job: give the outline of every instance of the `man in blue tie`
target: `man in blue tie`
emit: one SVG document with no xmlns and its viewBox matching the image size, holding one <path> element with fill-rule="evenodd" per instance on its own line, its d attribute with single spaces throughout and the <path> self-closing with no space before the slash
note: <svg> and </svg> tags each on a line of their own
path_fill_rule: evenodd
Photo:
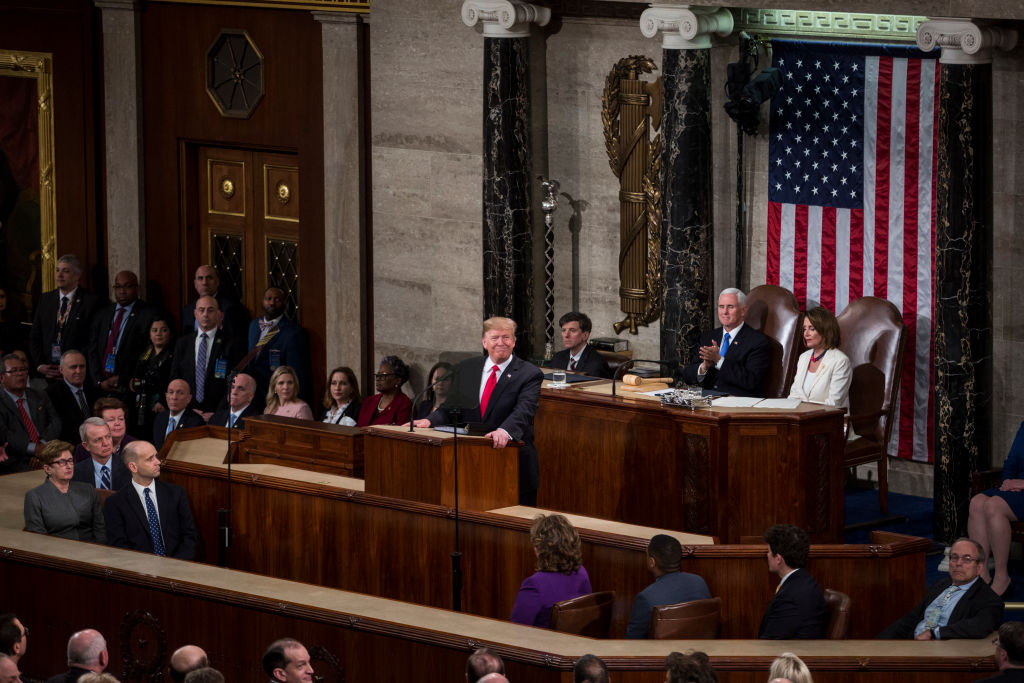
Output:
<svg viewBox="0 0 1024 683">
<path fill-rule="evenodd" d="M 131 484 L 121 489 L 108 499 L 104 507 L 104 515 L 108 530 L 107 544 L 113 546 L 187 560 L 194 560 L 197 535 L 190 506 L 184 488 L 158 480 L 161 465 L 156 448 L 147 441 L 135 441 L 125 446 L 123 453 L 124 462 L 132 474 Z"/>
<path fill-rule="evenodd" d="M 682 379 L 685 383 L 736 396 L 764 397 L 764 382 L 768 375 L 771 361 L 771 342 L 767 337 L 744 322 L 747 311 L 746 296 L 740 289 L 726 288 L 719 295 L 717 311 L 721 327 L 701 335 L 697 357 L 682 370 Z"/>
<path fill-rule="evenodd" d="M 126 485 L 130 479 L 130 473 L 123 463 L 112 458 L 113 444 L 109 427 L 103 419 L 98 417 L 89 417 L 80 425 L 79 432 L 83 444 L 91 457 L 76 463 L 72 480 L 90 484 L 98 489 L 117 490 Z"/>
<path fill-rule="evenodd" d="M 158 450 L 162 447 L 168 435 L 176 429 L 186 428 L 205 425 L 204 420 L 196 411 L 189 407 L 192 400 L 192 395 L 189 384 L 185 379 L 175 379 L 169 383 L 165 396 L 167 410 L 160 412 L 154 420 L 153 435 L 153 444 Z"/>
<path fill-rule="evenodd" d="M 951 546 L 949 561 L 949 576 L 928 588 L 923 599 L 915 608 L 880 633 L 878 638 L 927 640 L 938 639 L 975 639 L 988 636 L 1002 621 L 1004 602 L 979 576 L 980 564 L 985 556 L 979 543 L 967 538 L 959 538 Z"/>
<path fill-rule="evenodd" d="M 208 424 L 213 426 L 230 427 L 243 430 L 245 418 L 259 413 L 258 407 L 254 402 L 257 387 L 255 379 L 251 375 L 240 373 L 231 380 L 228 397 L 228 405 L 217 411 L 211 418 Z"/>
</svg>

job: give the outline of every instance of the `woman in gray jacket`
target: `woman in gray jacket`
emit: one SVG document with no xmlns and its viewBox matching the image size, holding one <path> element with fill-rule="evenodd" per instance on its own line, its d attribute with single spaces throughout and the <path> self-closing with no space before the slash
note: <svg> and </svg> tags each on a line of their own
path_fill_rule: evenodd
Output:
<svg viewBox="0 0 1024 683">
<path fill-rule="evenodd" d="M 24 505 L 25 526 L 26 530 L 70 539 L 102 543 L 106 542 L 104 519 L 101 510 L 96 489 L 90 484 L 71 480 L 74 472 L 73 447 L 70 443 L 55 440 L 46 443 L 37 456 L 48 478 L 44 483 L 26 493 Z"/>
</svg>

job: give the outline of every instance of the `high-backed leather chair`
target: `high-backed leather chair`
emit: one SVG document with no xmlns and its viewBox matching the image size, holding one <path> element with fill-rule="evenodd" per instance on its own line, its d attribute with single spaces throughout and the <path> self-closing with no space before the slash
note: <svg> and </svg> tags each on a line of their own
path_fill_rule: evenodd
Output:
<svg viewBox="0 0 1024 683">
<path fill-rule="evenodd" d="M 721 618 L 721 597 L 706 599 L 668 605 L 655 606 L 652 611 L 648 635 L 652 639 L 713 639 L 718 638 Z"/>
<path fill-rule="evenodd" d="M 550 618 L 550 626 L 552 630 L 595 638 L 607 638 L 610 624 L 615 593 L 611 591 L 601 591 L 555 603 L 552 607 Z"/>
<path fill-rule="evenodd" d="M 843 465 L 848 468 L 877 461 L 880 505 L 883 514 L 887 513 L 887 448 L 892 430 L 901 374 L 906 331 L 900 311 L 890 302 L 876 297 L 862 297 L 851 302 L 837 318 L 841 333 L 840 349 L 849 357 L 852 369 L 852 377 L 849 394 L 850 406 L 849 427 L 859 438 L 846 441 Z"/>
<path fill-rule="evenodd" d="M 825 601 L 829 611 L 829 621 L 826 633 L 826 639 L 846 639 L 849 623 L 850 597 L 844 593 L 827 588 L 824 592 Z"/>
<path fill-rule="evenodd" d="M 747 295 L 747 312 L 744 322 L 767 336 L 772 342 L 772 358 L 769 374 L 764 383 L 765 397 L 776 398 L 788 396 L 788 390 L 795 374 L 797 361 L 800 351 L 801 313 L 797 300 L 792 292 L 782 287 L 774 285 L 761 285 L 752 289 Z"/>
</svg>

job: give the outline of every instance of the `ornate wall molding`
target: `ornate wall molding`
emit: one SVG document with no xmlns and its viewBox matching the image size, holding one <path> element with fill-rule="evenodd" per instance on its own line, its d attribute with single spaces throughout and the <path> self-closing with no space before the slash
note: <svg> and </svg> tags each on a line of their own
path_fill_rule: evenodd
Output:
<svg viewBox="0 0 1024 683">
<path fill-rule="evenodd" d="M 323 12 L 340 12 L 366 14 L 370 14 L 370 0 L 146 0 L 150 3 L 154 2 L 180 4 L 217 5 L 235 7 L 298 9 L 305 9 Z"/>
<path fill-rule="evenodd" d="M 551 19 L 551 9 L 515 0 L 465 0 L 462 6 L 461 13 L 463 21 L 467 26 L 473 27 L 478 23 L 482 24 L 484 36 L 496 38 L 513 38 L 528 37 L 530 33 L 530 25 L 534 23 L 540 26 L 546 26 Z"/>
<path fill-rule="evenodd" d="M 940 62 L 951 64 L 991 64 L 993 47 L 1006 51 L 1013 49 L 1017 43 L 1018 33 L 1015 29 L 981 23 L 966 18 L 943 18 L 922 22 L 917 31 L 917 44 L 923 51 L 930 51 L 937 47 L 941 48 Z"/>
<path fill-rule="evenodd" d="M 736 11 L 736 29 L 769 35 L 835 38 L 854 38 L 864 40 L 884 40 L 888 42 L 911 42 L 916 40 L 918 27 L 926 21 L 925 16 L 794 10 L 741 9 Z"/>
<path fill-rule="evenodd" d="M 693 7 L 655 3 L 641 14 L 640 21 L 641 31 L 645 37 L 654 38 L 660 30 L 662 34 L 662 48 L 667 49 L 699 49 L 711 47 L 710 36 L 716 34 L 722 37 L 728 36 L 734 28 L 734 16 L 727 8 Z"/>
</svg>

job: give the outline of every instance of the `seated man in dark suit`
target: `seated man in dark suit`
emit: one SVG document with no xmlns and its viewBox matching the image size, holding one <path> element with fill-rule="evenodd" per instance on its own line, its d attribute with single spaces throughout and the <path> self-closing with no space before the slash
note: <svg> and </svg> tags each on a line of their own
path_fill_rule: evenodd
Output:
<svg viewBox="0 0 1024 683">
<path fill-rule="evenodd" d="M 543 375 L 539 368 L 514 356 L 516 323 L 509 318 L 493 317 L 483 322 L 482 344 L 488 356 L 468 359 L 458 365 L 449 397 L 443 405 L 424 419 L 416 420 L 413 425 L 422 428 L 453 424 L 453 409 L 460 408 L 460 423 L 482 423 L 489 431 L 485 436 L 491 439 L 495 448 L 505 448 L 511 440 L 523 441 L 519 451 L 519 502 L 523 505 L 535 505 L 539 483 L 539 469 L 536 449 L 533 442 L 533 420 L 537 407 Z"/>
<path fill-rule="evenodd" d="M 927 589 L 923 598 L 915 608 L 881 632 L 878 637 L 888 639 L 972 639 L 985 637 L 998 627 L 1003 618 L 1004 602 L 979 576 L 980 564 L 985 556 L 980 544 L 968 538 L 959 538 L 951 546 L 949 564 L 949 578 L 943 579 Z"/>
<path fill-rule="evenodd" d="M 252 321 L 249 326 L 247 342 L 248 353 L 244 370 L 256 380 L 258 395 L 266 395 L 269 387 L 269 380 L 274 370 L 283 365 L 292 367 L 298 379 L 299 397 L 312 405 L 312 375 L 308 334 L 302 327 L 285 316 L 286 296 L 284 291 L 276 287 L 270 287 L 265 291 L 263 301 L 263 316 Z"/>
<path fill-rule="evenodd" d="M 85 355 L 77 350 L 68 350 L 61 357 L 60 368 L 63 381 L 50 383 L 45 391 L 61 421 L 62 426 L 60 439 L 74 444 L 79 438 L 78 430 L 83 421 L 92 415 L 91 407 L 97 396 L 97 392 L 87 381 L 87 369 Z"/>
<path fill-rule="evenodd" d="M 764 382 L 768 376 L 771 360 L 771 342 L 764 334 L 744 323 L 747 310 L 746 295 L 738 289 L 726 288 L 720 295 L 718 301 L 718 317 L 723 327 L 702 334 L 697 358 L 682 370 L 682 380 L 686 383 L 738 396 L 764 397 Z"/>
<path fill-rule="evenodd" d="M 764 537 L 769 546 L 767 557 L 769 571 L 780 577 L 780 584 L 762 620 L 759 632 L 759 639 L 819 639 L 824 637 L 829 615 L 822 589 L 805 568 L 810 546 L 809 538 L 803 530 L 793 525 L 775 525 L 767 530 Z"/>
<path fill-rule="evenodd" d="M 228 405 L 214 413 L 208 424 L 215 426 L 233 427 L 237 429 L 244 429 L 244 418 L 259 413 L 253 401 L 256 393 L 256 381 L 248 374 L 241 373 L 235 376 L 228 397 Z"/>
<path fill-rule="evenodd" d="M 61 432 L 61 421 L 47 395 L 28 387 L 28 367 L 20 357 L 12 353 L 4 356 L 0 361 L 2 372 L 0 379 L 0 434 L 5 434 L 6 445 L 4 456 L 0 456 L 0 474 L 26 471 L 37 448 L 47 441 L 58 438 Z"/>
<path fill-rule="evenodd" d="M 90 484 L 98 489 L 111 490 L 119 490 L 130 481 L 131 475 L 124 463 L 112 457 L 114 450 L 110 428 L 101 417 L 89 417 L 81 424 L 79 432 L 82 442 L 90 457 L 75 464 L 72 480 Z"/>
<path fill-rule="evenodd" d="M 548 365 L 553 368 L 570 370 L 594 377 L 611 378 L 613 373 L 607 363 L 598 351 L 590 347 L 588 342 L 592 329 L 592 322 L 586 314 L 578 312 L 568 312 L 559 319 L 563 344 L 565 348 L 554 355 Z"/>
<path fill-rule="evenodd" d="M 168 408 L 157 415 L 154 421 L 153 434 L 153 444 L 158 449 L 162 448 L 167 436 L 173 430 L 205 425 L 205 421 L 191 407 L 192 397 L 188 382 L 178 378 L 169 383 L 165 396 L 166 403 Z"/>
<path fill-rule="evenodd" d="M 91 629 L 86 629 L 75 633 L 69 639 L 67 649 L 69 670 L 62 674 L 58 674 L 47 679 L 46 683 L 76 683 L 80 677 L 89 672 L 102 673 L 109 664 L 109 655 L 105 639 L 98 631 Z"/>
<path fill-rule="evenodd" d="M 55 271 L 56 289 L 41 295 L 35 309 L 29 344 L 33 366 L 39 374 L 51 381 L 60 380 L 59 360 L 64 351 L 71 349 L 86 350 L 89 345 L 90 329 L 92 318 L 100 303 L 98 297 L 79 286 L 82 270 L 81 261 L 71 253 L 58 258 Z"/>
<path fill-rule="evenodd" d="M 196 302 L 195 311 L 198 328 L 177 341 L 170 375 L 172 379 L 183 379 L 189 383 L 195 407 L 202 413 L 205 421 L 219 407 L 227 392 L 227 377 L 241 359 L 242 354 L 236 340 L 219 327 L 223 317 L 215 298 L 205 295 Z"/>
<path fill-rule="evenodd" d="M 998 675 L 980 680 L 975 683 L 1019 683 L 1024 682 L 1024 622 L 1016 621 L 1011 621 L 1002 624 L 998 630 L 998 637 L 995 644 L 995 654 L 996 664 L 1000 672 Z"/>
<path fill-rule="evenodd" d="M 157 451 L 152 444 L 142 440 L 129 443 L 123 450 L 124 461 L 132 475 L 131 483 L 119 490 L 107 500 L 104 506 L 108 545 L 187 560 L 194 559 L 197 534 L 186 493 L 180 486 L 159 481 L 160 467 Z"/>
<path fill-rule="evenodd" d="M 658 534 L 651 539 L 647 551 L 647 568 L 655 577 L 655 582 L 639 593 L 634 602 L 626 632 L 626 639 L 647 638 L 652 611 L 654 607 L 710 598 L 710 593 L 704 580 L 696 574 L 681 572 L 682 549 L 678 540 L 665 534 Z"/>
</svg>

